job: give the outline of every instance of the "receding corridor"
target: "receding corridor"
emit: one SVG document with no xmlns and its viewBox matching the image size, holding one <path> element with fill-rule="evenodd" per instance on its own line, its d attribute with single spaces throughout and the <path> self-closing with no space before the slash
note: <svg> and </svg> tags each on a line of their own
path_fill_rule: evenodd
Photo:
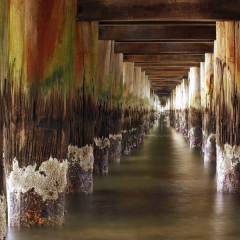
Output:
<svg viewBox="0 0 240 240">
<path fill-rule="evenodd" d="M 190 149 L 188 141 L 183 137 L 182 133 L 176 131 L 163 116 L 154 124 L 150 135 L 145 136 L 143 144 L 138 148 L 133 150 L 130 155 L 123 155 L 119 164 L 113 163 L 109 164 L 109 171 L 107 176 L 94 175 L 94 190 L 92 195 L 66 195 L 66 206 L 67 212 L 64 226 L 56 228 L 8 228 L 7 240 L 41 240 L 45 239 L 60 240 L 66 239 L 77 240 L 92 239 L 96 240 L 133 239 L 145 240 L 150 239 L 169 239 L 229 240 L 239 239 L 240 231 L 240 194 L 225 194 L 216 192 L 216 163 L 205 163 L 199 149 Z"/>
</svg>

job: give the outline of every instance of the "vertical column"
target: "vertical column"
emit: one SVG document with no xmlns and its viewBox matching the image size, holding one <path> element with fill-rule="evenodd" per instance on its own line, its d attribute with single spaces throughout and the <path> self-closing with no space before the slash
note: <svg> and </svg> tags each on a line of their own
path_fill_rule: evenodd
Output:
<svg viewBox="0 0 240 240">
<path fill-rule="evenodd" d="M 205 61 L 204 86 L 204 93 L 202 97 L 205 99 L 200 98 L 202 102 L 203 120 L 203 125 L 202 123 L 203 131 L 203 146 L 202 146 L 204 154 L 204 160 L 205 162 L 210 161 L 216 161 L 216 127 L 215 106 L 215 100 L 213 96 L 214 86 L 214 69 L 213 54 L 209 53 L 205 54 Z"/>
<path fill-rule="evenodd" d="M 5 239 L 6 233 L 7 235 L 6 211 L 7 207 L 6 200 L 4 193 L 4 184 L 5 178 L 4 180 L 3 159 L 3 128 L 4 116 L 5 108 L 4 110 L 3 91 L 3 85 L 6 78 L 7 80 L 7 0 L 6 2 L 5 0 L 0 2 L 0 13 L 1 19 L 0 32 L 1 30 L 0 39 L 0 93 L 0 239 Z"/>
<path fill-rule="evenodd" d="M 67 157 L 69 141 L 70 123 L 74 68 L 75 40 L 75 17 L 76 7 L 74 1 L 44 2 L 34 1 L 26 2 L 17 0 L 9 2 L 8 9 L 8 77 L 5 83 L 4 99 L 6 105 L 5 116 L 4 141 L 5 167 L 7 180 L 9 224 L 13 226 L 62 225 L 64 221 L 65 189 L 67 182 L 66 176 L 68 165 Z"/>
<path fill-rule="evenodd" d="M 188 137 L 188 120 L 189 104 L 189 83 L 188 79 L 183 79 L 182 85 L 183 87 L 183 102 L 182 119 L 182 130 L 181 130 L 185 137 Z"/>
<path fill-rule="evenodd" d="M 114 68 L 114 41 L 99 40 L 98 57 L 98 66 L 97 89 L 97 106 L 95 118 L 95 126 L 94 133 L 95 131 L 94 144 L 94 172 L 101 174 L 106 174 L 108 171 L 108 150 L 110 146 L 109 136 L 110 132 L 110 120 L 112 97 L 112 87 Z"/>
<path fill-rule="evenodd" d="M 217 22 L 217 38 L 216 69 L 215 78 L 216 88 L 216 120 L 217 124 L 216 126 L 217 148 L 217 186 L 219 191 L 226 192 L 240 192 L 240 183 L 239 179 L 240 173 L 240 161 L 239 163 L 240 155 L 240 146 L 239 112 L 239 81 L 239 68 L 240 64 L 239 57 L 240 53 L 239 42 L 240 37 L 239 28 L 239 22 L 232 22 Z"/>
<path fill-rule="evenodd" d="M 190 70 L 190 86 L 189 93 L 190 106 L 189 110 L 190 124 L 190 131 L 189 135 L 190 141 L 190 146 L 191 148 L 196 147 L 200 147 L 202 143 L 202 126 L 201 105 L 201 90 L 200 85 L 201 87 L 200 80 L 200 68 L 198 67 L 191 67 Z"/>
<path fill-rule="evenodd" d="M 92 178 L 93 172 L 93 163 L 94 159 L 93 154 L 93 146 L 95 119 L 96 99 L 97 67 L 98 61 L 98 22 L 76 22 L 75 35 L 74 73 L 73 81 L 72 98 L 71 106 L 72 110 L 70 124 L 70 137 L 68 151 L 68 163 L 67 182 L 66 193 L 91 193 L 93 190 L 93 182 Z"/>
<path fill-rule="evenodd" d="M 134 67 L 134 63 L 130 62 L 124 62 L 123 65 L 123 106 L 122 127 L 122 152 L 126 154 L 129 154 L 131 150 L 131 139 L 129 135 L 129 131 L 131 131 L 131 117 L 133 106 L 133 93 L 132 95 L 133 89 L 133 83 Z"/>
<path fill-rule="evenodd" d="M 112 87 L 112 103 L 110 125 L 110 133 L 109 137 L 110 141 L 109 156 L 109 161 L 112 162 L 120 162 L 121 153 L 122 137 L 121 131 L 122 127 L 121 121 L 122 117 L 122 106 L 123 84 L 123 54 L 115 54 L 114 75 Z"/>
</svg>

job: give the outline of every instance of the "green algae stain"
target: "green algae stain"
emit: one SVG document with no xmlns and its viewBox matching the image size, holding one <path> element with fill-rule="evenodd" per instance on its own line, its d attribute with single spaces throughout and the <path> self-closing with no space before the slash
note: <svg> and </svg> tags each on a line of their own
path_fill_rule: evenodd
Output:
<svg viewBox="0 0 240 240">
<path fill-rule="evenodd" d="M 15 1 L 10 3 L 10 8 L 8 18 L 8 72 L 10 79 L 13 83 L 17 83 L 21 79 L 22 83 L 26 82 L 26 68 L 24 58 L 24 4 L 21 2 Z"/>
<path fill-rule="evenodd" d="M 1 0 L 0 3 L 0 14 L 1 18 L 0 25 L 0 63 L 0 81 L 3 81 L 4 78 L 7 78 L 7 1 L 5 0 Z"/>
</svg>

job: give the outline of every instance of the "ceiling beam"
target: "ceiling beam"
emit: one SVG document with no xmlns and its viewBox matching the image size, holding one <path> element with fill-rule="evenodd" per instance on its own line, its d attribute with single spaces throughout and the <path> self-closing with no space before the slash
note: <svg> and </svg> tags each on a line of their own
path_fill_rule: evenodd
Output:
<svg viewBox="0 0 240 240">
<path fill-rule="evenodd" d="M 167 25 L 145 25 L 141 26 L 137 25 L 133 26 L 129 25 L 125 26 L 99 26 L 99 40 L 106 40 L 125 41 L 129 41 L 136 40 L 134 41 L 149 40 L 176 40 L 181 41 L 181 40 L 185 41 L 198 40 L 202 41 L 209 40 L 216 40 L 216 26 L 192 25 Z"/>
<path fill-rule="evenodd" d="M 156 71 L 152 71 L 150 72 L 146 72 L 146 75 L 151 76 L 172 76 L 170 77 L 175 76 L 182 76 L 182 77 L 187 74 L 188 74 L 188 71 L 181 71 L 175 72 L 177 71 L 173 72 L 172 71 L 166 72 L 168 71 L 163 72 L 159 71 L 161 72 Z"/>
<path fill-rule="evenodd" d="M 123 21 L 134 20 L 138 21 L 149 20 L 161 20 L 169 21 L 176 20 L 180 21 L 191 20 L 193 21 L 198 20 L 206 21 L 211 20 L 240 20 L 240 2 L 236 0 L 195 0 L 184 1 L 180 0 L 129 0 L 78 0 L 77 13 L 76 20 L 83 21 L 114 21 L 118 20 Z"/>
<path fill-rule="evenodd" d="M 166 54 L 198 54 L 213 53 L 213 51 L 214 43 L 208 43 L 200 42 L 202 43 L 188 42 L 115 42 L 115 46 L 114 47 L 115 53 L 141 54 L 145 53 L 146 54 L 157 54 L 161 53 Z"/>
<path fill-rule="evenodd" d="M 161 63 L 163 62 L 155 63 L 157 62 L 152 63 L 146 62 L 142 62 L 140 63 L 138 62 L 133 65 L 136 67 L 141 67 L 142 69 L 145 68 L 154 68 L 158 69 L 167 68 L 182 68 L 180 67 L 184 68 L 195 67 L 199 67 L 199 63 L 193 63 L 189 62 L 189 63 L 176 62 L 170 63 L 172 62 L 166 63 Z"/>
<path fill-rule="evenodd" d="M 150 63 L 157 62 L 159 63 L 162 62 L 166 64 L 169 63 L 180 63 L 178 62 L 186 63 L 184 62 L 190 63 L 188 62 L 197 63 L 204 62 L 205 60 L 205 55 L 203 54 L 194 55 L 186 54 L 175 54 L 171 55 L 124 55 L 123 57 L 123 61 L 126 62 L 152 62 Z"/>
</svg>

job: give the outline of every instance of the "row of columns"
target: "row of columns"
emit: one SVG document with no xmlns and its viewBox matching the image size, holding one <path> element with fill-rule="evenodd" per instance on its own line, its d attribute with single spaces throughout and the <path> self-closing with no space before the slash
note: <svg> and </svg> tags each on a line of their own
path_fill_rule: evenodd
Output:
<svg viewBox="0 0 240 240">
<path fill-rule="evenodd" d="M 216 24 L 217 33 L 216 40 L 214 44 L 214 53 L 205 53 L 205 62 L 200 63 L 200 67 L 191 67 L 189 72 L 188 79 L 184 79 L 172 92 L 168 101 L 165 109 L 170 118 L 171 124 L 185 133 L 185 136 L 189 138 L 190 147 L 201 147 L 204 155 L 204 162 L 216 161 L 217 165 L 217 189 L 221 192 L 240 192 L 240 135 L 239 128 L 240 120 L 239 116 L 240 78 L 240 37 L 239 22 L 229 21 L 221 21 Z"/>
<path fill-rule="evenodd" d="M 149 81 L 140 68 L 134 67 L 134 63 L 123 63 L 123 54 L 114 54 L 114 41 L 98 41 L 98 22 L 76 22 L 74 17 L 77 8 L 76 1 L 52 1 L 48 3 L 36 1 L 27 2 L 16 0 L 8 3 L 4 0 L 0 4 L 0 13 L 2 17 L 0 40 L 0 101 L 0 135 L 0 155 L 5 157 L 0 162 L 0 240 L 6 233 L 6 204 L 3 183 L 7 181 L 7 190 L 8 220 L 10 226 L 42 226 L 61 225 L 64 221 L 65 203 L 65 193 L 91 193 L 93 190 L 92 173 L 104 174 L 108 173 L 108 161 L 119 162 L 122 153 L 129 153 L 131 148 L 140 144 L 143 140 L 143 134 L 148 133 L 152 115 L 156 116 L 156 96 L 150 87 Z M 6 180 L 3 176 L 3 164 Z"/>
</svg>

